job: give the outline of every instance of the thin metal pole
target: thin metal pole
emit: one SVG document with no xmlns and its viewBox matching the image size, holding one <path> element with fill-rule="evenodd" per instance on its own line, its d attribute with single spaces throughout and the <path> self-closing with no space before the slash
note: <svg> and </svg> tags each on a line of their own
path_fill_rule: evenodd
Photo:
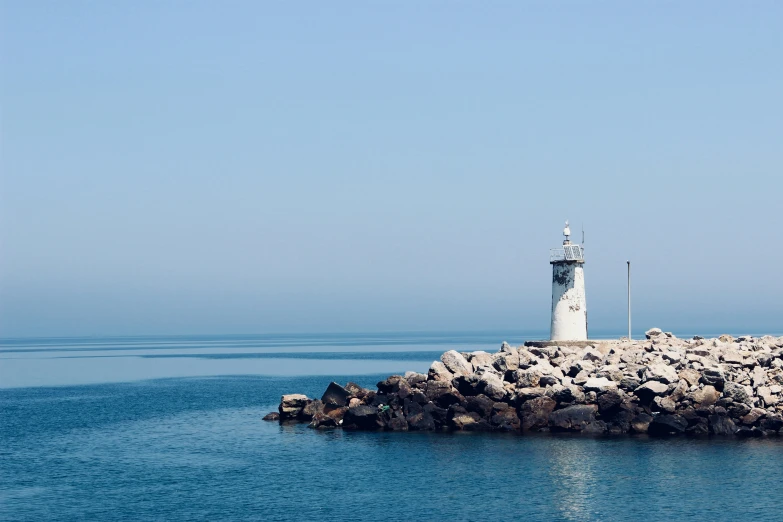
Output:
<svg viewBox="0 0 783 522">
<path fill-rule="evenodd" d="M 627 264 L 627 269 L 628 273 L 627 276 L 628 278 L 627 287 L 628 315 L 628 339 L 631 340 L 631 279 L 631 275 L 630 262 L 628 259 Z"/>
</svg>

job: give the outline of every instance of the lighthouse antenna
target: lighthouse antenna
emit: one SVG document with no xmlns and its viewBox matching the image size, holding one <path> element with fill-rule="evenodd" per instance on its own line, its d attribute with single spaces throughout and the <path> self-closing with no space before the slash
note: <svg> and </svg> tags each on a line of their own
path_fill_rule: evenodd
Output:
<svg viewBox="0 0 783 522">
<path fill-rule="evenodd" d="M 582 247 L 584 248 L 585 239 L 584 230 L 584 226 L 582 222 Z"/>
</svg>

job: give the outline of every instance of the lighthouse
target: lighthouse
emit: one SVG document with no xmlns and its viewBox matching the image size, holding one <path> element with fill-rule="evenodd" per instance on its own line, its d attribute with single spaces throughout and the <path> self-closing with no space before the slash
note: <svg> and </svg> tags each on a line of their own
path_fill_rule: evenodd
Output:
<svg viewBox="0 0 783 522">
<path fill-rule="evenodd" d="M 578 341 L 587 340 L 587 319 L 586 300 L 584 282 L 584 253 L 582 245 L 571 244 L 570 237 L 571 233 L 568 221 L 566 221 L 563 233 L 565 237 L 562 247 L 550 249 L 550 263 L 552 267 L 552 300 L 550 340 L 559 340 Z"/>
</svg>

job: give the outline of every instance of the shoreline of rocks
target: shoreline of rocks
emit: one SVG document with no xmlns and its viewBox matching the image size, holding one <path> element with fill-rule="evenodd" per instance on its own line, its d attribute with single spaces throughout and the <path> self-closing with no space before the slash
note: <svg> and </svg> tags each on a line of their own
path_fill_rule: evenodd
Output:
<svg viewBox="0 0 783 522">
<path fill-rule="evenodd" d="M 330 383 L 320 400 L 297 394 L 283 395 L 277 412 L 270 413 L 264 419 L 285 422 L 306 422 L 315 429 L 426 431 L 576 432 L 589 434 L 712 435 L 755 437 L 783 435 L 783 337 L 720 336 L 714 339 L 680 339 L 655 327 L 647 332 L 645 340 L 598 341 L 588 346 L 551 345 L 514 347 L 504 342 L 497 353 L 448 351 L 432 364 L 427 374 L 413 372 L 392 376 L 378 383 L 376 392 L 354 384 Z"/>
</svg>

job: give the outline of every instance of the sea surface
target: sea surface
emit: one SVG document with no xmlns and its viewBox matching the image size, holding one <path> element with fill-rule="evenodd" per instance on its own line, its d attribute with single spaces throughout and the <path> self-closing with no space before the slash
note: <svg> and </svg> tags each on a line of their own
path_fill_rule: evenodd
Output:
<svg viewBox="0 0 783 522">
<path fill-rule="evenodd" d="M 275 410 L 283 392 L 319 396 L 331 380 L 371 386 L 388 375 L 409 370 L 424 371 L 445 349 L 496 351 L 502 339 L 514 343 L 545 336 L 543 332 L 491 332 L 483 333 L 104 338 L 10 339 L 0 340 L 0 520 L 534 520 L 783 520 L 783 440 L 753 440 L 486 434 L 320 432 L 302 425 L 284 426 L 260 420 L 264 413 Z"/>
</svg>

